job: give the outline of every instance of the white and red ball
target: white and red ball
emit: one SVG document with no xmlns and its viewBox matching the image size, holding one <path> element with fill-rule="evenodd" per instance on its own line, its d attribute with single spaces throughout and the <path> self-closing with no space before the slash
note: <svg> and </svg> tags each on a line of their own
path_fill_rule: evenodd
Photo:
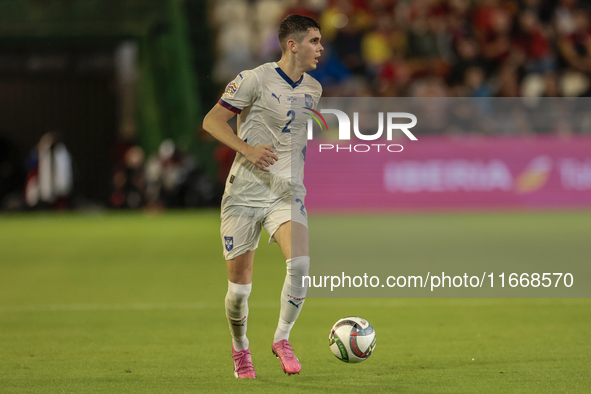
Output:
<svg viewBox="0 0 591 394">
<path fill-rule="evenodd" d="M 376 337 L 375 330 L 369 322 L 359 317 L 345 317 L 336 322 L 331 329 L 329 336 L 329 343 L 332 353 L 340 360 L 349 363 L 358 363 L 367 359 L 372 353 L 376 345 Z"/>
</svg>

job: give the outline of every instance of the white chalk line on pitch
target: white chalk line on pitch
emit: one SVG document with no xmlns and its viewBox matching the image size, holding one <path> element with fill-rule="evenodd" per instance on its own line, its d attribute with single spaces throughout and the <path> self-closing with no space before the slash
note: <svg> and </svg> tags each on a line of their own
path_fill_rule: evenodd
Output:
<svg viewBox="0 0 591 394">
<path fill-rule="evenodd" d="M 43 305 L 30 305 L 16 306 L 0 307 L 0 313 L 5 312 L 11 312 L 60 311 L 132 311 L 155 310 L 199 310 L 223 308 L 223 302 L 219 303 L 141 303 L 119 304 L 65 304 Z"/>
<path fill-rule="evenodd" d="M 424 299 L 392 299 L 382 298 L 378 299 L 352 298 L 315 298 L 307 300 L 306 308 L 318 308 L 335 307 L 338 303 L 342 303 L 342 307 L 419 307 L 476 307 L 514 304 L 521 305 L 554 305 L 561 303 L 572 305 L 587 305 L 591 303 L 591 299 L 580 298 L 562 299 L 537 299 L 533 298 L 513 299 L 482 298 L 462 299 Z M 163 310 L 198 310 L 219 309 L 224 307 L 223 301 L 218 302 L 178 303 L 139 303 L 117 304 L 69 304 L 35 305 L 6 306 L 0 307 L 0 313 L 23 312 L 34 312 L 71 311 L 75 312 L 94 311 L 140 311 Z M 250 308 L 279 308 L 279 300 L 259 302 L 261 301 L 248 302 Z"/>
<path fill-rule="evenodd" d="M 159 310 L 198 310 L 217 309 L 224 308 L 223 298 L 221 302 L 181 303 L 141 303 L 119 304 L 65 304 L 43 305 L 32 305 L 8 306 L 0 307 L 0 313 L 17 312 L 30 312 L 75 311 L 136 311 Z M 267 308 L 278 307 L 278 302 L 263 302 L 250 303 L 251 307 L 260 308 Z"/>
</svg>

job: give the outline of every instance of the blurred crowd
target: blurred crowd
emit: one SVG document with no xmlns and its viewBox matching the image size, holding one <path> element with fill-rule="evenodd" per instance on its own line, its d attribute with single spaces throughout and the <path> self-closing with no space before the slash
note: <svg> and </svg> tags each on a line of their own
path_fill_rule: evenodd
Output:
<svg viewBox="0 0 591 394">
<path fill-rule="evenodd" d="M 146 159 L 144 151 L 140 146 L 122 141 L 115 147 L 114 160 L 114 171 L 112 181 L 112 192 L 110 198 L 110 206 L 114 208 L 143 208 L 154 209 L 199 207 L 211 205 L 217 199 L 220 192 L 204 174 L 203 170 L 198 164 L 194 156 L 178 148 L 172 140 L 168 139 L 162 142 L 157 152 Z"/>
<path fill-rule="evenodd" d="M 68 150 L 59 133 L 50 132 L 43 135 L 24 160 L 18 154 L 18 149 L 6 139 L 0 138 L 0 210 L 42 210 L 46 209 L 63 210 L 72 208 L 93 209 L 111 208 L 120 209 L 131 209 L 144 208 L 154 210 L 210 206 L 218 201 L 223 191 L 223 185 L 217 185 L 208 178 L 194 156 L 178 148 L 172 140 L 163 140 L 157 152 L 147 158 L 142 148 L 131 141 L 122 140 L 115 144 L 112 153 L 112 175 L 108 201 L 89 200 L 80 190 L 80 181 L 83 176 L 77 168 L 76 161 Z"/>
<path fill-rule="evenodd" d="M 279 21 L 288 14 L 301 14 L 315 18 L 321 25 L 325 50 L 317 70 L 310 73 L 324 85 L 324 96 L 355 97 L 533 97 L 590 96 L 591 67 L 591 2 L 575 0 L 300 0 L 285 1 L 264 0 L 220 0 L 212 3 L 213 26 L 217 33 L 218 59 L 214 68 L 218 82 L 223 86 L 239 72 L 279 58 L 280 51 L 275 32 Z"/>
<path fill-rule="evenodd" d="M 325 97 L 591 97 L 591 1 L 573 0 L 210 0 L 209 19 L 216 38 L 216 52 L 213 77 L 221 89 L 240 72 L 281 57 L 276 28 L 285 15 L 298 14 L 314 17 L 321 24 L 324 50 L 317 69 L 310 73 L 323 84 Z M 220 198 L 227 173 L 235 155 L 231 149 L 219 144 L 212 157 L 218 168 L 217 180 L 209 179 L 194 157 L 167 140 L 162 142 L 159 150 L 149 157 L 133 142 L 119 141 L 112 151 L 112 176 L 107 205 L 116 208 L 172 208 L 212 205 Z M 0 209 L 65 208 L 84 204 L 78 190 L 80 176 L 76 167 L 76 155 L 70 152 L 58 133 L 47 133 L 25 158 L 16 154 L 18 148 L 8 140 L 0 138 Z M 500 100 L 501 109 L 484 108 L 481 101 L 470 102 L 477 110 L 460 101 L 450 110 L 436 112 L 448 118 L 431 116 L 422 133 L 440 134 L 441 125 L 451 134 L 486 133 L 480 125 L 491 124 L 489 134 L 516 134 L 549 133 L 563 135 L 588 132 L 591 119 L 587 114 L 587 99 L 580 99 L 573 103 L 547 100 L 528 106 L 509 100 Z M 501 110 L 510 115 L 500 123 L 495 115 Z"/>
<path fill-rule="evenodd" d="M 44 134 L 38 142 L 29 153 L 26 158 L 20 157 L 18 147 L 14 146 L 8 139 L 0 138 L 0 210 L 10 210 L 48 208 L 63 209 L 70 205 L 74 179 L 72 161 L 70 153 L 63 142 L 60 133 L 54 132 L 49 132 Z"/>
</svg>

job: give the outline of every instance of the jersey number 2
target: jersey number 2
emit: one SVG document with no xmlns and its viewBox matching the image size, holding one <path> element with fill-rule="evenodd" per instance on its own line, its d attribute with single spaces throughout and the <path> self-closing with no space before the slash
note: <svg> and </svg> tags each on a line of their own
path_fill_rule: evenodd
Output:
<svg viewBox="0 0 591 394">
<path fill-rule="evenodd" d="M 295 111 L 291 110 L 287 113 L 288 118 L 290 115 L 291 117 L 291 119 L 290 119 L 282 130 L 282 133 L 288 133 L 292 131 L 289 128 L 290 123 L 295 119 Z"/>
</svg>

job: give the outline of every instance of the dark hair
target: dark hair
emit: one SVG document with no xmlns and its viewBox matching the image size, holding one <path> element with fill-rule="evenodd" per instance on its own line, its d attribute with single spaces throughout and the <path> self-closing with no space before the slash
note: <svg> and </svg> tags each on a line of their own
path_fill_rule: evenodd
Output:
<svg viewBox="0 0 591 394">
<path fill-rule="evenodd" d="M 278 37 L 282 50 L 286 50 L 286 41 L 291 38 L 292 38 L 299 42 L 304 38 L 310 28 L 320 30 L 320 25 L 312 18 L 300 15 L 288 15 L 280 24 L 278 32 Z"/>
</svg>

